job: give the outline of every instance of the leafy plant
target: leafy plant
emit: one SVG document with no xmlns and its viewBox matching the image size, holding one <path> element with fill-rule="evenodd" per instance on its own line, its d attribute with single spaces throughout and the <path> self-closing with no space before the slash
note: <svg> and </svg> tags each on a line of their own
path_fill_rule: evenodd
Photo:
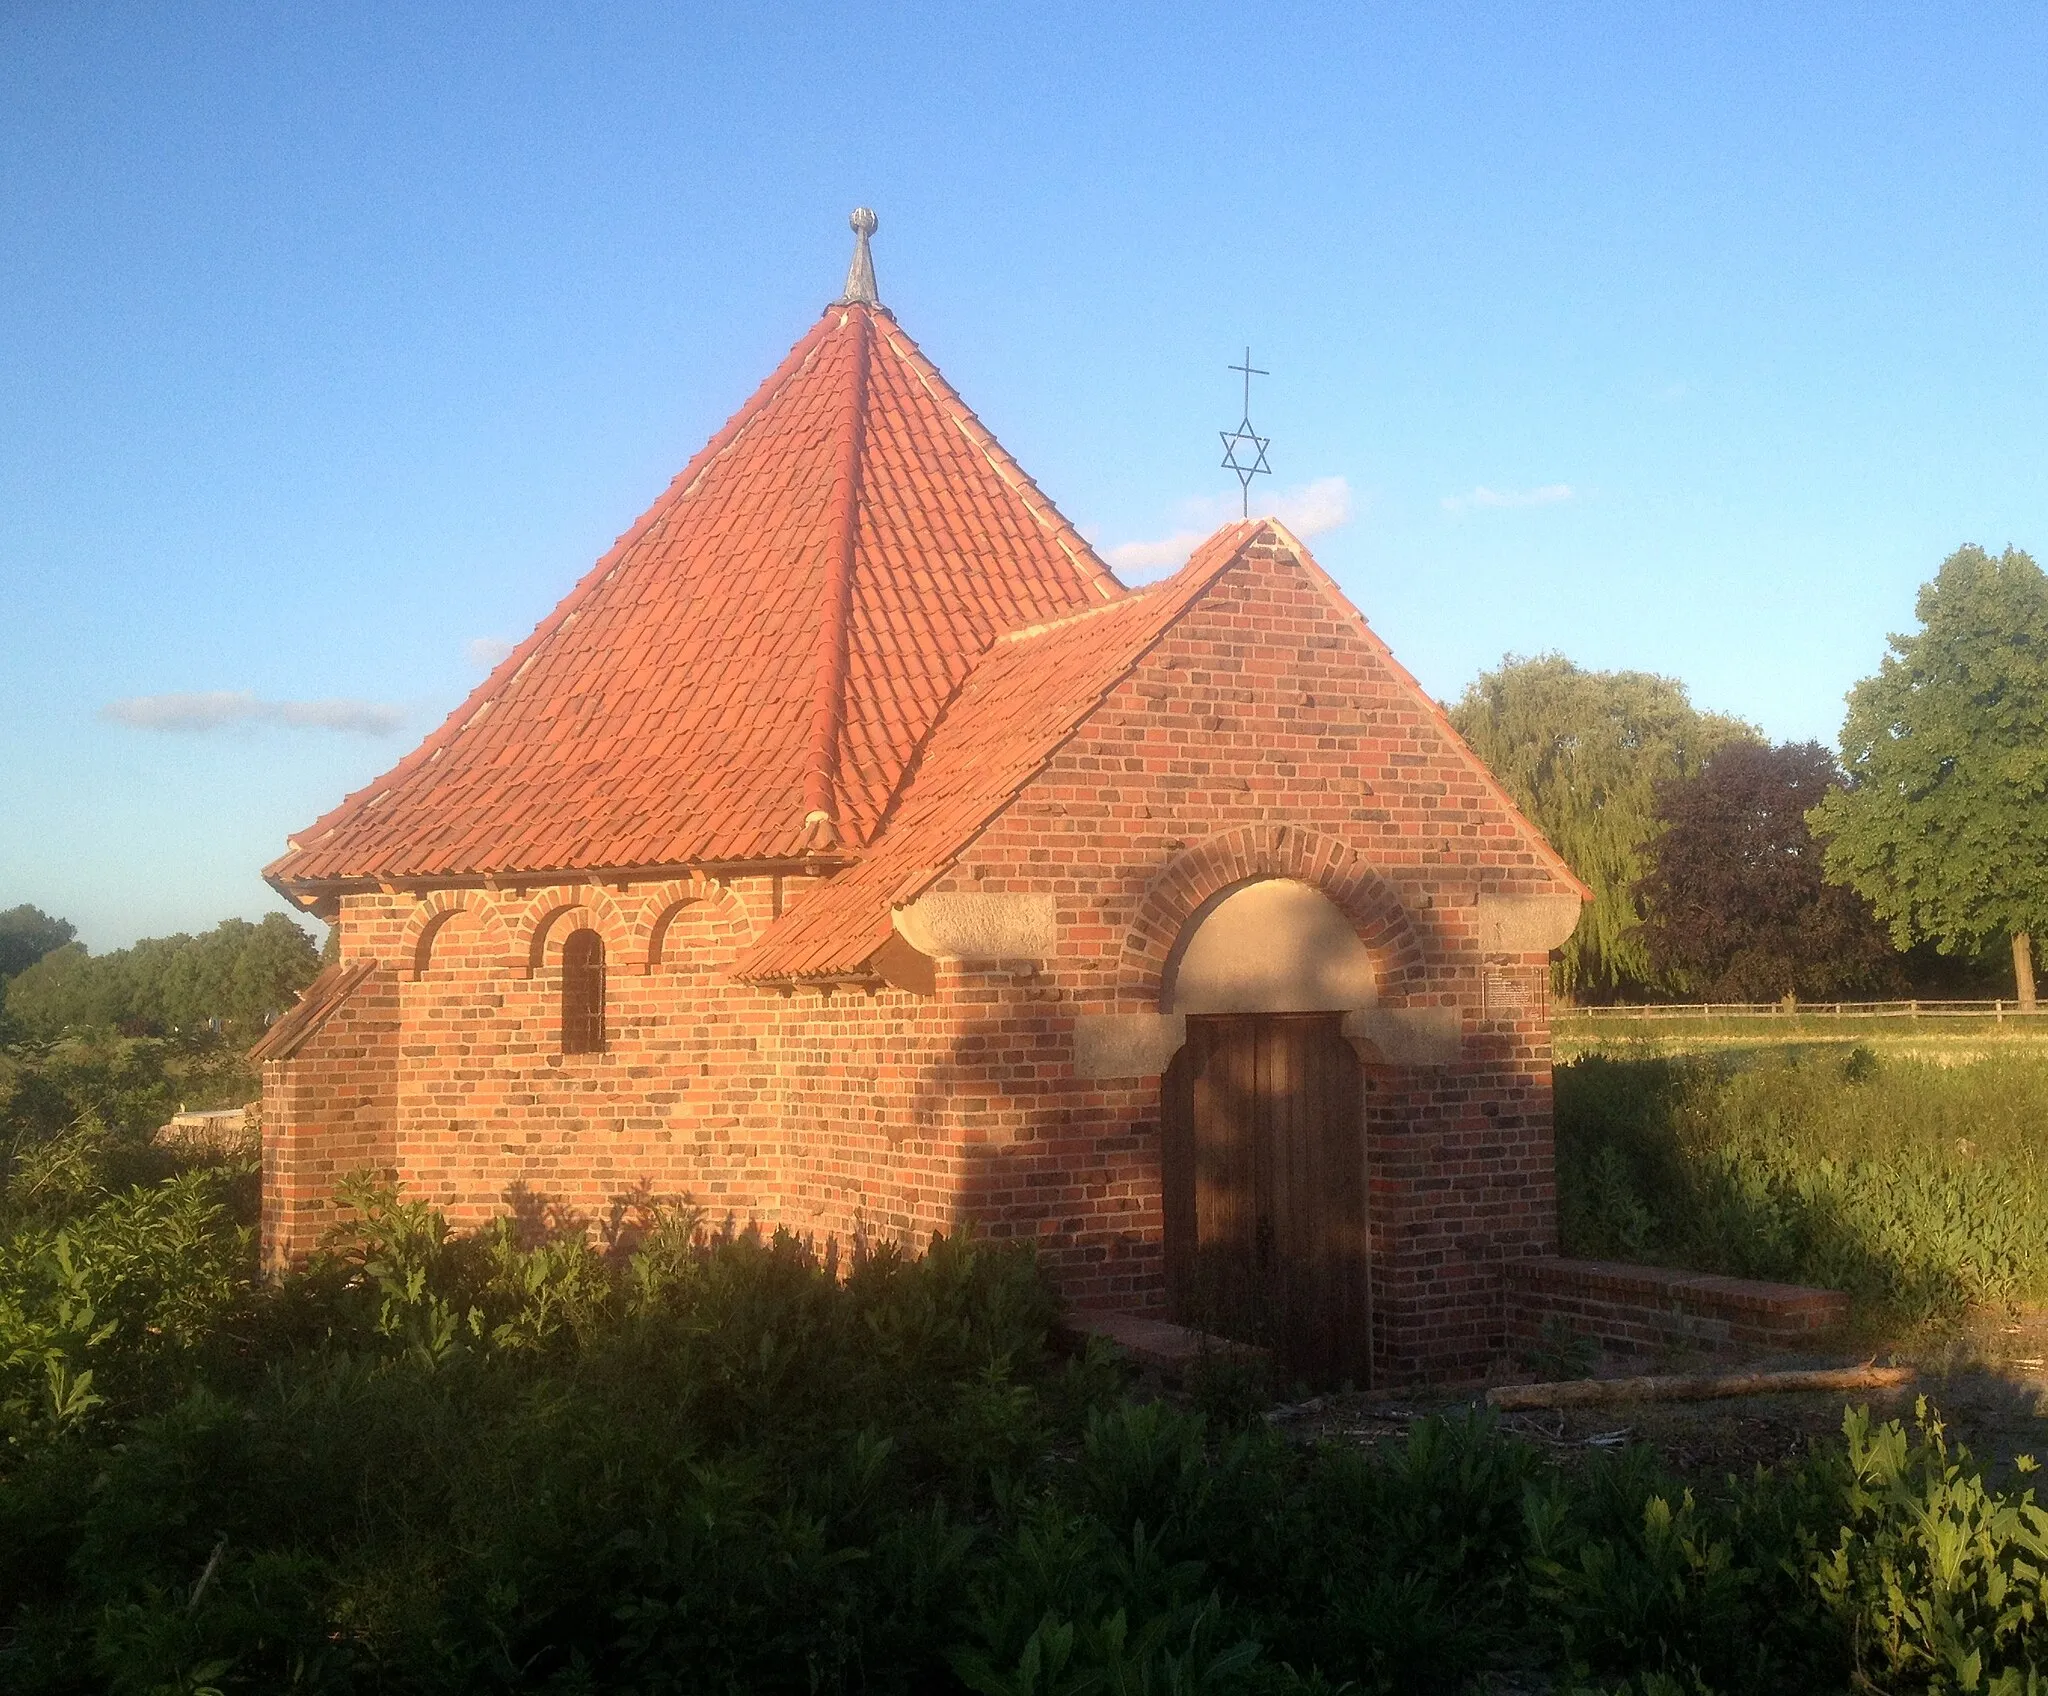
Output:
<svg viewBox="0 0 2048 1696">
<path fill-rule="evenodd" d="M 1894 1420 L 1873 1429 L 1863 1410 L 1852 1410 L 1843 1422 L 1849 1472 L 1838 1539 L 1815 1569 L 1820 1593 L 1848 1627 L 1859 1670 L 1884 1686 L 1961 1692 L 2034 1690 L 2048 1671 L 2048 1514 L 2034 1502 L 2032 1489 L 2007 1497 L 1988 1490 L 1965 1448 L 1950 1449 L 1942 1422 L 1923 1399 L 1916 1405 L 1915 1434 Z M 2036 1468 L 2022 1456 L 2023 1473 Z"/>
</svg>

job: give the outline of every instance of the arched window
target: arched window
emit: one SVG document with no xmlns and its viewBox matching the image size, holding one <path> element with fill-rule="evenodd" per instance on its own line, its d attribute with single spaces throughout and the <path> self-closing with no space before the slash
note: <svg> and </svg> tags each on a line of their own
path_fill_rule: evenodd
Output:
<svg viewBox="0 0 2048 1696">
<path fill-rule="evenodd" d="M 600 935 L 595 930 L 579 929 L 569 935 L 563 948 L 562 1015 L 562 1049 L 564 1053 L 597 1053 L 606 1049 L 604 944 Z"/>
</svg>

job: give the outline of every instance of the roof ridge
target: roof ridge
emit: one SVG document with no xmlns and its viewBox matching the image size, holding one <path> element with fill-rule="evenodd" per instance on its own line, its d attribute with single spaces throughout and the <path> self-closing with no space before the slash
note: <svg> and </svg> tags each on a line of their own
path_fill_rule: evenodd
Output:
<svg viewBox="0 0 2048 1696">
<path fill-rule="evenodd" d="M 882 339 L 911 369 L 928 394 L 937 402 L 996 476 L 1019 497 L 1021 503 L 1077 568 L 1086 572 L 1094 588 L 1113 601 L 1128 591 L 1051 499 L 1018 464 L 917 343 L 892 317 Z"/>
<path fill-rule="evenodd" d="M 854 363 L 848 398 L 842 460 L 835 494 L 838 514 L 836 546 L 828 564 L 823 613 L 820 620 L 812 710 L 809 768 L 805 775 L 803 832 L 817 848 L 837 847 L 841 752 L 846 718 L 846 698 L 854 576 L 863 488 L 863 462 L 869 401 L 869 366 L 872 338 L 872 316 L 862 311 L 854 320 Z"/>
<path fill-rule="evenodd" d="M 1062 629 L 1077 622 L 1140 603 L 1146 598 L 1154 595 L 1160 585 L 1155 583 L 1131 589 L 1121 598 L 1078 610 L 1060 617 L 998 634 L 991 645 L 1021 643 Z"/>
<path fill-rule="evenodd" d="M 867 928 L 872 932 L 886 924 L 889 907 L 906 903 L 931 884 L 1016 797 L 1172 629 L 1267 528 L 1265 521 L 1239 520 L 1207 537 L 1175 575 L 1145 591 L 1038 628 L 1037 634 L 1068 631 L 1095 613 L 1126 609 L 1141 626 L 1114 653 L 1095 652 L 1083 658 L 1096 669 L 1038 730 L 1039 745 L 1000 774 L 1002 785 L 972 795 L 941 850 L 919 839 L 934 811 L 957 798 L 945 786 L 920 798 L 915 788 L 926 779 L 925 758 L 992 664 L 1024 665 L 1043 662 L 1011 657 L 1016 647 L 1000 640 L 985 651 L 934 719 L 882 816 L 888 825 L 863 858 L 806 901 L 791 908 L 742 952 L 731 972 L 742 981 L 780 981 L 861 969 L 842 952 L 862 943 L 841 937 L 821 943 L 806 937 L 820 926 L 832 926 L 835 906 L 873 896 L 872 880 L 885 875 L 892 877 Z M 819 948 L 840 948 L 842 953 L 814 971 L 787 963 L 790 953 L 815 955 Z M 958 782 L 950 768 L 942 768 L 938 783 Z M 900 856 L 921 856 L 905 866 Z"/>
<path fill-rule="evenodd" d="M 1506 790 L 1505 786 L 1458 732 L 1445 709 L 1393 653 L 1388 645 L 1296 534 L 1277 518 L 1265 520 L 1322 591 L 1354 625 L 1384 666 L 1422 705 L 1426 715 L 1462 760 L 1516 823 L 1522 825 L 1554 872 L 1581 889 L 1590 900 L 1591 890 Z"/>
<path fill-rule="evenodd" d="M 984 667 L 999 649 L 1057 632 L 1104 614 L 1127 610 L 1135 618 L 1225 532 L 1220 530 L 1192 553 L 1188 562 L 1173 576 L 1125 593 L 1119 598 L 1055 619 L 1000 634 L 964 673 L 921 736 L 877 818 L 874 836 L 880 838 L 915 783 L 926 751 L 952 711 L 978 680 Z M 1145 640 L 1130 663 L 1134 666 L 1177 620 L 1200 591 L 1188 593 L 1183 604 L 1168 615 L 1160 629 Z M 1223 529 L 1245 529 L 1249 532 L 1210 571 L 1211 578 L 1236 557 L 1250 539 L 1250 526 L 1242 520 Z M 1098 703 L 1112 683 L 1097 696 Z"/>
</svg>

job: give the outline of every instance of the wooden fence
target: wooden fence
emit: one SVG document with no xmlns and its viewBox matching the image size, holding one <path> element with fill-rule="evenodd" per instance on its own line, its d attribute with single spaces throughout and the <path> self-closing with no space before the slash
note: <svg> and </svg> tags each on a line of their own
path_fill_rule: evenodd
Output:
<svg viewBox="0 0 2048 1696">
<path fill-rule="evenodd" d="M 2014 1000 L 1909 1000 L 1880 1002 L 1797 1002 L 1742 1004 L 1636 1004 L 1553 1008 L 1554 1019 L 1582 1018 L 1652 1020 L 1737 1018 L 1880 1017 L 1918 1018 L 1967 1017 L 2000 1019 L 2048 1015 L 2048 1003 L 2024 1010 Z"/>
</svg>

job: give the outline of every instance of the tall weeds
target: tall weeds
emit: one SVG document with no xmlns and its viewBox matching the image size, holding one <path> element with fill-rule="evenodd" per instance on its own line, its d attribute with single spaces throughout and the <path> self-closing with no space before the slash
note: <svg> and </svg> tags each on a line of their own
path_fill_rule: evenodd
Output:
<svg viewBox="0 0 2048 1696">
<path fill-rule="evenodd" d="M 2006 1056 L 1953 1067 L 1876 1056 L 1861 1048 L 1848 1055 L 1625 1059 L 1591 1055 L 1556 1069 L 1561 1235 L 1570 1254 L 1642 1260 L 1847 1289 L 1873 1320 L 1954 1320 L 1975 1304 L 2016 1302 L 2048 1295 L 2048 1168 L 2038 1142 L 2048 1119 L 2048 1060 Z"/>
</svg>

